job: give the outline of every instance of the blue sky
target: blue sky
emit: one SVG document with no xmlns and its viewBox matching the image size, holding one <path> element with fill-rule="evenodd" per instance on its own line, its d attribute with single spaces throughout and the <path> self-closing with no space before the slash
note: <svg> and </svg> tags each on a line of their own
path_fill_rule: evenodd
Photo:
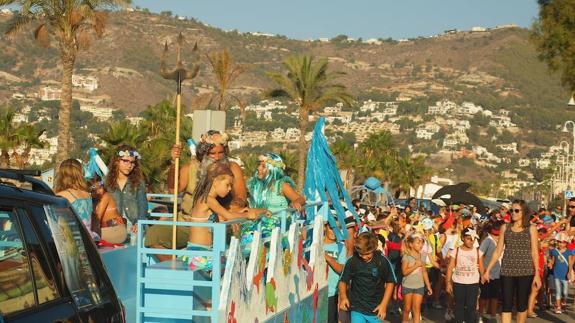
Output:
<svg viewBox="0 0 575 323">
<path fill-rule="evenodd" d="M 203 22 L 225 30 L 234 29 L 244 32 L 261 32 L 285 35 L 291 38 L 302 39 L 326 37 L 333 37 L 339 34 L 344 34 L 356 38 L 384 38 L 391 37 L 397 39 L 437 34 L 449 29 L 469 30 L 473 26 L 491 27 L 502 24 L 514 23 L 524 27 L 529 27 L 538 12 L 536 0 L 133 0 L 133 6 L 148 8 L 155 12 L 169 10 L 178 15 L 196 18 Z"/>
</svg>

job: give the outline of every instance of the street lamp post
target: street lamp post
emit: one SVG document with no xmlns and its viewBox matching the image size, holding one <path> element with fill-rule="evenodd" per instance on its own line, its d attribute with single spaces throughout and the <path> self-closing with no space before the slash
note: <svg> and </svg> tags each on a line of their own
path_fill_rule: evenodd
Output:
<svg viewBox="0 0 575 323">
<path fill-rule="evenodd" d="M 572 189 L 573 185 L 573 173 L 574 169 L 573 164 L 575 160 L 575 122 L 570 120 L 566 121 L 563 128 L 563 132 L 569 133 L 569 127 L 570 125 L 572 134 L 573 138 L 572 151 L 570 159 L 568 155 L 568 164 L 567 166 L 569 170 L 569 185 Z"/>
</svg>

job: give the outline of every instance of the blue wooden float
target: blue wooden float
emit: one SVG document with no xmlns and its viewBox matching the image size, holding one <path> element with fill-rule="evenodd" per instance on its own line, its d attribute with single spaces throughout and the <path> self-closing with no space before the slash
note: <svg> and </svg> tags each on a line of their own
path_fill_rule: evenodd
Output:
<svg viewBox="0 0 575 323">
<path fill-rule="evenodd" d="M 316 203 L 307 206 L 308 220 L 298 220 L 293 209 L 282 210 L 273 214 L 281 219 L 278 226 L 267 239 L 262 239 L 259 229 L 255 231 L 248 258 L 244 258 L 238 238 L 227 236 L 228 226 L 241 223 L 242 220 L 213 223 L 197 223 L 147 220 L 139 222 L 137 242 L 135 246 L 102 249 L 101 253 L 117 293 L 126 307 L 127 322 L 324 322 L 327 318 L 327 277 L 328 269 L 323 253 L 323 219 L 328 211 L 327 204 Z M 206 251 L 144 248 L 143 233 L 147 225 L 190 226 L 209 227 L 213 233 L 213 249 Z M 212 261 L 212 268 L 209 272 L 204 270 L 191 270 L 186 262 L 181 260 L 184 255 L 189 258 L 202 256 L 225 261 Z M 153 257 L 158 254 L 176 255 L 176 260 L 157 262 Z M 157 213 L 153 216 L 170 216 L 170 214 Z"/>
</svg>

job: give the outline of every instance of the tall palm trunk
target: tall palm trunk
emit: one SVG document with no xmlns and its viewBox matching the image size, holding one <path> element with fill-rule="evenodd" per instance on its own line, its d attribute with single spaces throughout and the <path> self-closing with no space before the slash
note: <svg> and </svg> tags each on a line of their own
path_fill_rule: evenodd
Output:
<svg viewBox="0 0 575 323">
<path fill-rule="evenodd" d="M 70 149 L 70 128 L 71 118 L 72 96 L 72 78 L 74 65 L 76 57 L 74 51 L 71 47 L 75 45 L 69 43 L 69 47 L 63 46 L 61 50 L 61 60 L 63 65 L 63 69 L 61 93 L 61 104 L 59 112 L 58 141 L 58 145 L 56 159 L 56 165 L 59 165 L 63 161 L 69 157 Z"/>
<path fill-rule="evenodd" d="M 305 180 L 305 171 L 307 156 L 307 151 L 308 147 L 305 138 L 306 132 L 309 122 L 308 111 L 306 107 L 300 107 L 299 112 L 299 117 L 300 135 L 298 147 L 299 152 L 298 171 L 298 176 L 297 187 L 299 192 L 303 191 Z"/>
</svg>

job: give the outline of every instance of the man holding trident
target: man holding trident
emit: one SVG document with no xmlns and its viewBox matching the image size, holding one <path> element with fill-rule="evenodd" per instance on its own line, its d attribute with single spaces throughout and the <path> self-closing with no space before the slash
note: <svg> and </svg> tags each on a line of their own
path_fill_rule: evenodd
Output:
<svg viewBox="0 0 575 323">
<path fill-rule="evenodd" d="M 193 206 L 193 194 L 204 159 L 210 158 L 214 160 L 220 160 L 228 157 L 227 135 L 212 130 L 202 136 L 196 148 L 196 160 L 192 160 L 180 169 L 179 162 L 181 153 L 180 136 L 181 94 L 181 84 L 183 80 L 196 77 L 200 66 L 195 62 L 191 71 L 184 69 L 181 60 L 181 49 L 183 42 L 183 37 L 180 32 L 178 39 L 177 58 L 177 65 L 175 70 L 170 72 L 166 70 L 165 59 L 168 47 L 166 43 L 162 57 L 161 66 L 161 73 L 164 78 L 176 80 L 177 84 L 176 137 L 176 142 L 172 149 L 172 164 L 168 176 L 168 186 L 174 194 L 173 215 L 174 221 L 182 220 L 187 221 Z M 168 249 L 180 249 L 186 247 L 189 237 L 189 228 L 185 227 L 176 228 L 176 226 L 155 225 L 149 228 L 146 233 L 145 246 L 153 248 Z M 232 211 L 242 209 L 247 206 L 247 192 L 242 170 L 236 162 L 230 162 L 230 168 L 234 176 L 232 191 L 221 204 Z M 181 210 L 183 214 L 178 218 L 178 193 L 184 193 Z M 263 210 L 250 209 L 248 216 L 254 216 Z M 170 256 L 156 255 L 161 260 L 169 260 Z M 195 60 L 197 62 L 197 44 L 193 49 Z"/>
</svg>

